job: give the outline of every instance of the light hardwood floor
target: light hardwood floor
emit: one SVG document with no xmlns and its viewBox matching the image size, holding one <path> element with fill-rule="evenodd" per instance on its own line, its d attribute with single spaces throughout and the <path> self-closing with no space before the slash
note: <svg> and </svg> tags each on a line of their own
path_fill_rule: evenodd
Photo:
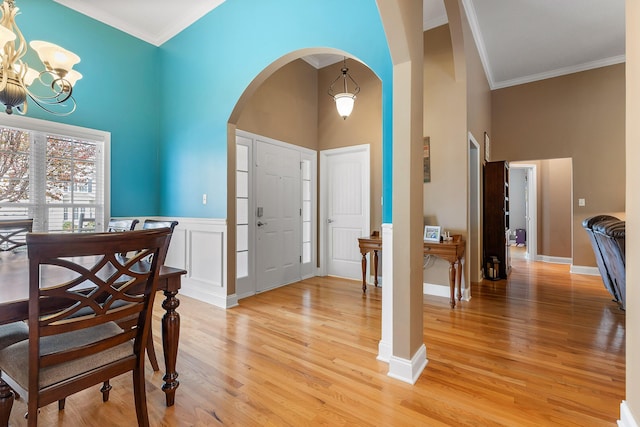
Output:
<svg viewBox="0 0 640 427">
<path fill-rule="evenodd" d="M 451 310 L 447 298 L 424 296 L 424 336 L 429 364 L 414 387 L 387 377 L 387 364 L 376 360 L 380 331 L 381 290 L 370 287 L 364 298 L 358 281 L 318 277 L 242 300 L 239 307 L 225 311 L 182 296 L 179 310 L 182 321 L 178 366 L 180 384 L 174 408 L 165 408 L 160 373 L 147 372 L 147 395 L 152 426 L 605 426 L 615 426 L 625 388 L 625 316 L 609 298 L 599 277 L 568 274 L 568 266 L 514 260 L 513 271 L 508 281 L 485 282 L 472 286 L 472 299 Z M 42 426 L 131 426 L 136 424 L 130 375 L 114 378 L 110 401 L 103 404 L 97 388 L 68 397 L 65 411 L 59 412 L 55 403 L 41 410 Z M 11 421 L 13 426 L 23 426 L 24 401 L 15 403 Z M 156 347 L 160 349 L 159 318 L 155 321 Z M 163 311 L 157 303 L 155 312 L 159 316 Z"/>
</svg>

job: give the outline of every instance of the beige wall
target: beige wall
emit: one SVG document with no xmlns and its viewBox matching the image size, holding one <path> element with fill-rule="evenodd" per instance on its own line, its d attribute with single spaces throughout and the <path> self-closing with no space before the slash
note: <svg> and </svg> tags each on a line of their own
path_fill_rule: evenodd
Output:
<svg viewBox="0 0 640 427">
<path fill-rule="evenodd" d="M 424 218 L 425 224 L 442 226 L 444 230 L 470 238 L 468 211 L 469 192 L 467 163 L 469 146 L 467 130 L 471 132 L 479 143 L 481 151 L 484 132 L 489 130 L 491 113 L 491 95 L 481 62 L 465 14 L 457 1 L 451 1 L 446 5 L 451 23 L 424 32 L 424 136 L 430 137 L 431 171 L 431 182 L 424 184 Z M 436 259 L 433 265 L 424 270 L 424 282 L 448 286 L 448 262 Z M 466 283 L 478 280 L 477 273 L 480 269 L 479 262 L 480 256 L 477 246 L 468 241 L 464 273 Z M 481 239 L 479 234 L 474 233 L 474 238 Z"/>
<path fill-rule="evenodd" d="M 469 132 L 471 132 L 475 139 L 480 145 L 481 152 L 484 153 L 484 133 L 487 132 L 491 137 L 491 91 L 484 70 L 470 27 L 465 19 L 464 31 L 465 49 L 465 54 L 467 69 L 467 127 Z M 482 159 L 484 159 L 484 154 L 482 154 Z"/>
<path fill-rule="evenodd" d="M 538 255 L 552 257 L 571 258 L 571 232 L 572 216 L 571 211 L 572 163 L 571 159 L 551 159 L 539 161 L 537 169 L 537 209 L 538 223 L 537 249 Z"/>
<path fill-rule="evenodd" d="M 428 31 L 424 32 L 424 135 L 430 138 L 431 181 L 423 184 L 423 203 L 424 225 L 440 225 L 443 231 L 448 231 L 452 234 L 462 234 L 466 236 L 466 132 L 466 85 L 464 80 L 456 80 L 454 60 L 451 37 L 448 24 Z M 424 271 L 424 282 L 446 286 L 449 284 L 448 262 L 436 258 Z"/>
<path fill-rule="evenodd" d="M 467 129 L 473 136 L 479 147 L 477 154 L 481 163 L 484 158 L 484 133 L 491 135 L 491 92 L 471 29 L 465 17 L 463 29 L 465 44 L 465 54 L 467 69 Z M 466 271 L 471 282 L 479 282 L 482 278 L 480 271 L 483 263 L 483 247 L 481 243 L 483 238 L 482 223 L 479 218 L 482 214 L 482 193 L 483 189 L 482 174 L 482 165 L 478 165 L 479 177 L 471 177 L 469 183 L 471 184 L 467 190 L 468 198 L 468 240 L 465 260 L 469 267 Z M 476 212 L 471 205 L 472 198 L 471 193 L 475 185 L 479 185 L 479 192 L 478 196 L 480 205 Z M 466 174 L 472 172 L 470 167 Z M 469 161 L 473 160 L 469 156 Z"/>
<path fill-rule="evenodd" d="M 640 3 L 636 0 L 626 0 L 626 7 L 626 108 L 626 160 L 627 164 L 626 181 L 627 185 L 626 198 L 626 256 L 628 261 L 626 265 L 626 282 L 632 284 L 637 282 L 640 275 L 636 261 L 640 260 L 640 229 L 637 224 L 640 219 L 640 197 L 638 197 L 637 183 L 640 182 L 640 170 L 637 166 L 637 161 L 640 157 L 640 104 L 640 81 L 638 77 L 640 73 Z M 631 285 L 626 287 L 626 354 L 627 358 L 626 391 L 626 402 L 634 417 L 635 424 L 640 423 L 640 365 L 637 361 L 640 356 L 640 311 L 637 306 L 640 301 L 640 287 Z M 630 421 L 625 425 L 633 425 Z"/>
<path fill-rule="evenodd" d="M 350 73 L 362 90 L 357 96 L 352 114 L 345 121 L 338 115 L 335 105 L 335 101 L 326 93 L 332 81 L 341 73 L 342 62 L 325 67 L 318 71 L 317 97 L 318 101 L 318 151 L 364 144 L 370 144 L 370 167 L 371 181 L 370 196 L 371 200 L 370 213 L 370 229 L 379 231 L 382 223 L 381 205 L 382 189 L 382 103 L 381 80 L 364 64 L 349 58 L 346 63 Z"/>
<path fill-rule="evenodd" d="M 318 145 L 318 113 L 318 83 L 317 70 L 305 61 L 298 59 L 287 64 L 272 74 L 256 91 L 244 107 L 237 123 L 237 128 L 246 131 L 310 149 L 316 150 Z"/>
<path fill-rule="evenodd" d="M 573 235 L 572 248 L 573 264 L 577 266 L 595 266 L 595 260 L 589 240 L 581 225 L 583 218 L 601 213 L 620 212 L 625 211 L 625 144 L 624 134 L 625 112 L 625 78 L 624 63 L 531 83 L 492 91 L 492 160 L 505 160 L 512 161 L 538 159 L 569 158 L 573 160 L 573 210 L 572 227 Z M 577 198 L 586 198 L 586 206 L 578 207 Z"/>
</svg>

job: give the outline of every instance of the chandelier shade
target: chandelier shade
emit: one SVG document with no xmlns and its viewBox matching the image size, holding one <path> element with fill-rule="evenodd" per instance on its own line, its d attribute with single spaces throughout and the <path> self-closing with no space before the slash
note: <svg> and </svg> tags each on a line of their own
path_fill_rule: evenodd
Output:
<svg viewBox="0 0 640 427">
<path fill-rule="evenodd" d="M 360 87 L 349 73 L 349 70 L 346 66 L 346 58 L 344 58 L 340 75 L 334 79 L 329 88 L 328 93 L 334 100 L 339 114 L 344 120 L 350 115 L 353 110 L 356 96 L 360 91 Z M 336 93 L 333 87 L 337 85 L 341 86 L 342 92 Z M 354 87 L 353 92 L 348 91 L 349 80 Z M 342 80 L 342 84 L 337 84 Z"/>
<path fill-rule="evenodd" d="M 1 15 L 0 20 L 0 102 L 4 105 L 6 114 L 12 114 L 15 108 L 20 114 L 26 114 L 29 100 L 33 101 L 38 106 L 49 113 L 62 116 L 71 114 L 76 108 L 76 102 L 72 95 L 73 87 L 77 81 L 82 78 L 82 74 L 73 69 L 73 66 L 80 62 L 80 57 L 72 52 L 52 43 L 44 41 L 31 41 L 30 46 L 37 54 L 44 67 L 43 72 L 32 68 L 22 60 L 28 49 L 26 41 L 14 20 L 19 13 L 19 8 L 15 6 L 15 0 L 4 0 L 0 6 Z M 34 92 L 30 87 L 34 85 Z"/>
</svg>

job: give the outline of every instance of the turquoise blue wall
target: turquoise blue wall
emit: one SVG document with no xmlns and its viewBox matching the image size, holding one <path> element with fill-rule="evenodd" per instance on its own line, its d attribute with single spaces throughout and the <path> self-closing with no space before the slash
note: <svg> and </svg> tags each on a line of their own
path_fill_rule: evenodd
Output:
<svg viewBox="0 0 640 427">
<path fill-rule="evenodd" d="M 226 165 L 227 123 L 238 100 L 252 80 L 270 64 L 284 55 L 304 48 L 325 47 L 343 50 L 367 64 L 382 80 L 383 94 L 383 117 L 384 197 L 383 222 L 391 222 L 390 184 L 391 170 L 391 114 L 392 64 L 375 0 L 228 0 L 223 4 L 162 46 L 160 60 L 162 73 L 160 86 L 166 93 L 161 102 L 161 115 L 163 146 L 161 162 L 162 180 L 161 215 L 172 216 L 226 218 Z M 208 194 L 208 205 L 201 203 L 203 193 Z"/>
<path fill-rule="evenodd" d="M 309 47 L 323 47 L 343 50 L 367 64 L 383 82 L 383 222 L 391 222 L 391 130 L 392 66 L 384 32 L 375 0 L 229 0 L 159 48 L 143 42 L 49 0 L 16 0 L 22 12 L 17 21 L 27 40 L 42 39 L 56 43 L 78 54 L 83 59 L 76 67 L 85 77 L 77 83 L 74 93 L 79 107 L 70 117 L 54 117 L 31 106 L 29 116 L 111 132 L 111 213 L 115 216 L 140 216 L 151 215 L 226 218 L 226 160 L 227 122 L 238 100 L 252 80 L 270 64 L 285 54 Z M 201 205 L 203 193 L 208 194 L 208 205 Z"/>
<path fill-rule="evenodd" d="M 159 102 L 158 89 L 160 85 L 157 67 L 159 52 L 158 48 L 73 11 L 50 0 L 15 0 L 22 14 L 17 17 L 18 25 L 27 41 L 40 39 L 58 44 L 81 56 L 81 62 L 74 67 L 84 76 L 76 85 L 73 93 L 79 106 L 71 116 L 60 118 L 47 114 L 34 105 L 29 105 L 28 116 L 111 132 L 111 214 L 115 216 L 131 216 L 157 215 L 160 206 L 159 151 L 160 147 Z M 35 69 L 43 70 L 34 54 L 29 56 L 29 62 Z"/>
</svg>

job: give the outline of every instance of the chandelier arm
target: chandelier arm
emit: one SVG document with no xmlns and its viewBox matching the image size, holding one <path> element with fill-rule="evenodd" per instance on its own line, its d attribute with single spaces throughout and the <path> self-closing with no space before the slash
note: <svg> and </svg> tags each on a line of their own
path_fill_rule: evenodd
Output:
<svg viewBox="0 0 640 427">
<path fill-rule="evenodd" d="M 40 96 L 31 92 L 32 91 L 26 90 L 29 97 L 33 99 L 37 99 L 39 104 L 49 105 L 53 105 L 62 103 L 71 98 L 71 93 L 65 93 L 65 97 L 60 99 L 55 96 Z M 57 95 L 60 96 L 60 94 Z"/>
<path fill-rule="evenodd" d="M 7 43 L 5 46 L 5 55 L 10 65 L 18 61 L 26 54 L 27 48 L 27 43 L 22 33 L 16 24 L 15 19 L 19 11 L 19 9 L 11 2 L 5 1 L 2 5 L 3 14 L 0 23 L 15 34 L 17 39 L 12 43 Z M 17 41 L 17 50 L 16 47 L 16 42 Z"/>
<path fill-rule="evenodd" d="M 54 72 L 48 71 L 44 71 L 39 74 L 38 80 L 43 86 L 51 88 L 53 95 L 49 96 L 45 96 L 34 93 L 29 88 L 25 88 L 29 96 L 38 100 L 38 104 L 52 105 L 64 102 L 71 97 L 73 89 L 70 83 L 66 80 L 57 76 Z M 41 78 L 45 75 L 48 75 L 52 77 L 51 83 L 46 82 Z M 60 89 L 56 88 L 57 85 Z"/>
<path fill-rule="evenodd" d="M 68 98 L 71 102 L 72 107 L 71 111 L 65 112 L 58 112 L 53 110 L 46 107 L 46 105 L 62 105 L 59 103 L 50 103 L 38 102 L 43 100 L 39 99 L 41 98 L 36 97 L 29 92 L 27 92 L 28 96 L 34 103 L 47 112 L 54 115 L 59 116 L 67 116 L 71 114 L 76 110 L 77 104 L 75 100 L 70 94 Z M 26 113 L 26 108 L 27 102 L 24 103 L 25 107 L 24 110 Z"/>
</svg>

